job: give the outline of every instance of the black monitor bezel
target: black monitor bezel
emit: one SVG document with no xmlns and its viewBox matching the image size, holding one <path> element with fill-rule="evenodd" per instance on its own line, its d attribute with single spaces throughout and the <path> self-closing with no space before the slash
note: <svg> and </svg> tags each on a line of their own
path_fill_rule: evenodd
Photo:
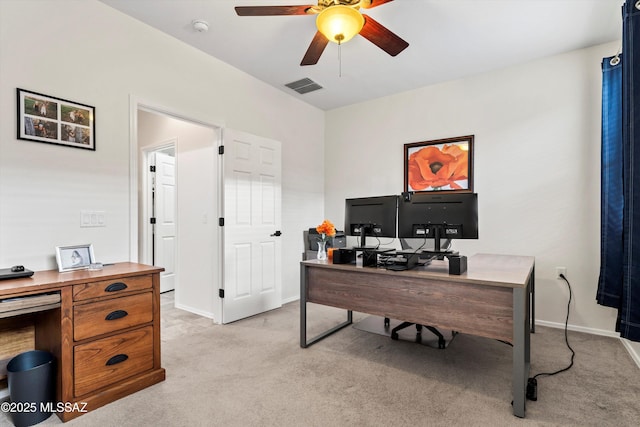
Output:
<svg viewBox="0 0 640 427">
<path fill-rule="evenodd" d="M 445 194 L 431 193 L 417 193 L 411 195 L 410 200 L 403 199 L 399 201 L 398 210 L 398 238 L 435 238 L 435 226 L 440 227 L 440 233 L 439 237 L 449 239 L 478 239 L 478 210 L 477 193 L 449 193 Z M 428 228 L 427 233 L 423 232 L 419 234 L 415 231 L 421 224 Z M 458 233 L 446 233 L 447 227 L 451 229 L 458 228 Z"/>
<path fill-rule="evenodd" d="M 345 199 L 345 222 L 344 233 L 349 236 L 396 238 L 397 234 L 398 202 L 398 195 L 388 195 L 386 196 L 376 196 Z M 357 206 L 374 206 L 377 205 L 383 205 L 383 215 L 380 217 L 366 219 L 354 217 Z M 354 231 L 354 225 L 373 224 L 382 227 L 377 230 L 370 227 L 363 233 Z M 364 247 L 364 242 L 359 243 Z"/>
</svg>

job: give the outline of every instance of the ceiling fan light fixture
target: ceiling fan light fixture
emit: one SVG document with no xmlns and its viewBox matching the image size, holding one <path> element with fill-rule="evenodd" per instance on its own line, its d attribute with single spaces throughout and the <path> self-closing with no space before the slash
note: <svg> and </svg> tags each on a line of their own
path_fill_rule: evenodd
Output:
<svg viewBox="0 0 640 427">
<path fill-rule="evenodd" d="M 316 24 L 319 32 L 323 34 L 329 41 L 340 44 L 344 43 L 348 41 L 360 32 L 364 24 L 364 18 L 360 12 L 352 7 L 343 5 L 334 5 L 323 10 L 316 18 Z"/>
</svg>

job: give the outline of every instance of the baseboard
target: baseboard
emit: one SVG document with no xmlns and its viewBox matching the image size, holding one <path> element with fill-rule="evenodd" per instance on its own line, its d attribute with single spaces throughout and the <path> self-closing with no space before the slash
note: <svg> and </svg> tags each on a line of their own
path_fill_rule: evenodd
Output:
<svg viewBox="0 0 640 427">
<path fill-rule="evenodd" d="M 282 305 L 283 305 L 287 304 L 291 302 L 298 301 L 300 300 L 300 297 L 298 296 L 295 296 L 282 300 Z"/>
<path fill-rule="evenodd" d="M 636 351 L 630 344 L 628 340 L 621 338 L 621 341 L 638 367 L 640 368 L 640 356 Z"/>
<path fill-rule="evenodd" d="M 568 330 L 602 336 L 610 337 L 619 339 L 639 369 L 640 369 L 640 354 L 630 345 L 629 341 L 620 337 L 619 333 L 614 331 L 591 328 L 573 325 L 567 325 Z M 564 329 L 566 324 L 562 323 L 552 322 L 536 320 L 535 324 L 537 325 L 560 329 Z"/>
<path fill-rule="evenodd" d="M 193 308 L 193 307 L 188 306 L 181 304 L 176 303 L 175 306 L 176 308 L 187 311 L 194 314 L 204 317 L 212 319 L 214 319 L 213 313 L 208 312 Z"/>
</svg>

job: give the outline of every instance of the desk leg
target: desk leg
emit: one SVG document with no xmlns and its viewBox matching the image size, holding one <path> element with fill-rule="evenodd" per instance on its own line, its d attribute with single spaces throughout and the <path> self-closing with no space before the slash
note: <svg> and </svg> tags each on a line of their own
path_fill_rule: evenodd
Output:
<svg viewBox="0 0 640 427">
<path fill-rule="evenodd" d="M 534 264 L 530 278 L 529 287 L 530 285 L 531 299 L 530 303 L 531 311 L 531 333 L 535 333 L 535 264 Z"/>
<path fill-rule="evenodd" d="M 513 411 L 514 415 L 521 418 L 525 417 L 526 395 L 526 389 L 528 377 L 530 369 L 530 335 L 531 331 L 530 312 L 530 284 L 525 288 L 516 288 L 513 292 L 513 373 L 512 383 L 513 403 Z"/>
<path fill-rule="evenodd" d="M 300 277 L 300 344 L 301 348 L 306 348 L 343 328 L 352 324 L 352 310 L 347 310 L 347 320 L 307 341 L 307 330 L 306 332 L 307 314 L 306 308 L 307 304 L 307 268 L 301 264 Z"/>
</svg>

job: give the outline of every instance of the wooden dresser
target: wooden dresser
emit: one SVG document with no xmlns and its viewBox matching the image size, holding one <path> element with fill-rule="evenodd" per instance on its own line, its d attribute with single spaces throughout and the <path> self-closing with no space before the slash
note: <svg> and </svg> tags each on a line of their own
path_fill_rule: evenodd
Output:
<svg viewBox="0 0 640 427">
<path fill-rule="evenodd" d="M 60 295 L 59 304 L 49 305 L 39 312 L 37 307 L 30 313 L 16 312 L 16 316 L 6 316 L 0 320 L 0 332 L 10 332 L 12 328 L 32 328 L 33 348 L 53 352 L 57 361 L 57 406 L 65 408 L 57 414 L 63 422 L 164 380 L 166 371 L 161 367 L 160 338 L 159 273 L 164 269 L 135 263 L 117 263 L 96 271 L 87 270 L 68 272 L 46 271 L 36 272 L 32 277 L 0 281 L 0 312 L 4 301 L 15 304 L 15 298 L 27 298 L 47 294 Z"/>
</svg>

